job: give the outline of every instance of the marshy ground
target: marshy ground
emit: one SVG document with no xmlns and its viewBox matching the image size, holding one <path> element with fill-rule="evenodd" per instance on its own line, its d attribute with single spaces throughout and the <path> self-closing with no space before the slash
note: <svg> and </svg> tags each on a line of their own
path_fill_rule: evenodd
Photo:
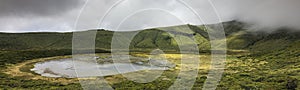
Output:
<svg viewBox="0 0 300 90">
<path fill-rule="evenodd" d="M 300 72 L 299 69 L 300 65 L 287 65 L 281 68 L 272 68 L 274 63 L 267 60 L 263 60 L 260 58 L 247 57 L 244 55 L 233 54 L 231 55 L 227 55 L 225 70 L 223 74 L 223 77 L 217 89 L 223 90 L 224 89 L 245 89 L 250 88 L 275 89 L 286 88 L 288 84 L 294 84 L 299 86 L 299 83 L 293 81 L 299 79 Z M 155 89 L 159 88 L 162 89 L 166 89 L 170 87 L 176 80 L 184 77 L 188 77 L 188 75 L 183 75 L 180 77 L 177 75 L 181 72 L 186 72 L 183 70 L 198 70 L 198 75 L 192 89 L 201 89 L 204 83 L 207 78 L 207 74 L 210 69 L 211 63 L 211 58 L 209 54 L 198 55 L 200 62 L 198 67 L 192 67 L 181 63 L 181 58 L 183 54 L 164 54 L 164 55 L 168 61 L 175 64 L 175 67 L 171 68 L 168 70 L 163 71 L 163 73 L 153 81 L 148 83 L 138 83 L 141 79 L 145 78 L 146 74 L 150 76 L 154 76 L 160 71 L 152 70 L 145 70 L 127 73 L 122 75 L 122 74 L 113 75 L 105 76 L 104 79 L 115 89 Z M 61 85 L 52 88 L 72 87 L 76 86 L 80 87 L 78 79 L 74 78 L 57 78 L 45 77 L 30 71 L 34 66 L 35 63 L 58 59 L 71 58 L 71 56 L 59 56 L 53 57 L 29 60 L 21 63 L 8 65 L 6 69 L 2 70 L 7 75 L 12 78 L 17 78 L 25 81 L 32 82 L 40 81 L 41 80 L 46 83 L 57 83 Z M 95 55 L 100 58 L 105 58 L 109 57 L 110 53 L 101 53 Z M 149 55 L 145 53 L 135 53 L 131 56 L 140 57 L 148 57 Z M 132 60 L 132 63 L 137 62 L 136 60 Z M 130 78 L 137 78 L 135 81 Z M 193 58 L 195 56 L 189 55 Z M 15 87 L 18 88 L 23 88 L 21 87 Z M 98 60 L 100 63 L 102 62 Z"/>
</svg>

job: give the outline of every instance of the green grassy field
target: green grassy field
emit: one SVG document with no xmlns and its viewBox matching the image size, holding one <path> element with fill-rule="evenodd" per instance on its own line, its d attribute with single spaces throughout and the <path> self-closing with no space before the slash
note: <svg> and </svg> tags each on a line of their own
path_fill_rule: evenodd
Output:
<svg viewBox="0 0 300 90">
<path fill-rule="evenodd" d="M 300 36 L 299 37 L 300 32 L 293 31 L 289 29 L 281 29 L 271 33 L 259 32 L 254 32 L 244 29 L 242 23 L 236 22 L 228 22 L 224 24 L 227 40 L 228 52 L 225 71 L 217 89 L 220 90 L 232 90 L 241 89 L 250 90 L 254 89 L 273 90 L 295 90 L 300 89 Z M 9 33 L 0 33 L 0 71 L 0 89 L 72 89 L 82 89 L 77 79 L 55 78 L 42 77 L 29 71 L 34 61 L 41 61 L 49 59 L 49 57 L 61 58 L 65 58 L 69 55 L 72 55 L 72 33 L 19 33 L 15 34 Z M 165 51 L 168 60 L 176 64 L 179 67 L 164 72 L 161 77 L 154 81 L 149 83 L 138 83 L 129 80 L 121 75 L 107 76 L 105 78 L 113 88 L 118 90 L 135 89 L 166 89 L 173 84 L 180 69 L 180 54 L 178 54 L 178 44 L 174 40 L 173 36 L 180 37 L 184 40 L 188 38 L 190 34 L 196 39 L 201 55 L 198 57 L 203 61 L 200 64 L 198 76 L 193 87 L 194 90 L 198 90 L 202 88 L 203 84 L 206 79 L 210 63 L 210 46 L 207 34 L 204 26 L 183 25 L 179 26 L 149 29 L 142 31 L 131 41 L 130 49 L 132 55 L 146 57 L 150 51 L 159 48 Z M 96 40 L 96 52 L 101 56 L 102 53 L 108 53 L 110 52 L 112 36 L 114 32 L 102 30 L 98 30 Z M 168 29 L 173 30 L 171 34 L 162 31 Z M 186 30 L 181 28 L 189 29 L 194 32 L 185 32 Z M 8 71 L 12 71 L 17 70 L 18 72 L 7 73 Z M 139 74 L 144 72 L 135 72 Z M 184 45 L 189 46 L 186 42 Z"/>
</svg>

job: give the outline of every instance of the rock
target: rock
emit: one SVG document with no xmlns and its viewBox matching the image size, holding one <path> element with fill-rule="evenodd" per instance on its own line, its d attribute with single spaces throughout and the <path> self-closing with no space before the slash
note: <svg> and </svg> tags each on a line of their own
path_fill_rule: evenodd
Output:
<svg viewBox="0 0 300 90">
<path fill-rule="evenodd" d="M 141 62 L 136 62 L 136 64 L 143 65 L 145 63 Z"/>
<path fill-rule="evenodd" d="M 101 58 L 97 56 L 95 57 L 94 58 L 94 59 L 98 59 Z"/>
<path fill-rule="evenodd" d="M 170 81 L 172 79 L 166 78 L 161 79 L 165 81 Z"/>
</svg>

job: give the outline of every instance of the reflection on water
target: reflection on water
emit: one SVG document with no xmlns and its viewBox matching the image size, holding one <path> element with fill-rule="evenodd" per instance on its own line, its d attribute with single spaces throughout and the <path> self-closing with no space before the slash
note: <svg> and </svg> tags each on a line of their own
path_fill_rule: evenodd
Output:
<svg viewBox="0 0 300 90">
<path fill-rule="evenodd" d="M 44 62 L 36 63 L 31 71 L 33 71 L 43 76 L 50 77 L 60 77 L 73 78 L 77 77 L 76 71 L 82 73 L 86 74 L 79 77 L 92 76 L 103 76 L 114 75 L 119 74 L 132 72 L 144 70 L 166 70 L 175 66 L 175 65 L 172 64 L 172 66 L 169 62 L 165 61 L 157 60 L 153 60 L 150 62 L 154 62 L 159 64 L 142 64 L 141 62 L 131 63 L 119 63 L 99 64 L 91 63 L 80 61 L 73 61 L 72 58 L 68 58 L 70 59 L 65 59 L 55 60 Z M 76 63 L 76 69 L 75 71 L 74 64 L 72 63 Z M 161 65 L 164 64 L 168 64 L 168 66 L 166 65 Z"/>
</svg>

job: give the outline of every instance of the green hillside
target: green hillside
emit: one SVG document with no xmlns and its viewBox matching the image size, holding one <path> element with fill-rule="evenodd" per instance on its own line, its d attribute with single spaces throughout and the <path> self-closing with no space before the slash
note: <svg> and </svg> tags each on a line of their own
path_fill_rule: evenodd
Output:
<svg viewBox="0 0 300 90">
<path fill-rule="evenodd" d="M 109 31 L 101 29 L 97 30 L 96 43 L 95 48 L 97 49 L 96 51 L 102 52 L 103 50 L 110 51 L 113 34 L 117 37 L 122 37 L 121 43 L 131 42 L 129 48 L 133 51 L 146 51 L 155 49 L 159 48 L 166 51 L 179 51 L 178 44 L 180 43 L 184 46 L 188 47 L 194 43 L 184 42 L 194 39 L 199 48 L 200 52 L 206 52 L 210 50 L 210 46 L 209 37 L 205 26 L 199 25 L 191 25 L 182 25 L 176 26 L 155 28 L 143 30 L 140 30 L 130 41 L 127 35 L 131 35 L 128 33 L 137 33 L 135 32 L 117 32 Z M 299 31 L 286 28 L 282 28 L 277 30 L 273 30 L 273 32 L 253 31 L 243 27 L 248 26 L 240 22 L 234 21 L 224 22 L 223 24 L 226 36 L 228 50 L 245 50 L 250 51 L 254 54 L 267 54 L 272 53 L 276 51 L 286 50 L 294 45 L 300 40 Z M 0 51 L 21 51 L 44 50 L 66 50 L 70 52 L 72 48 L 72 38 L 73 34 L 72 32 L 64 33 L 52 33 L 46 32 L 44 33 L 0 33 Z M 82 33 L 81 31 L 76 33 Z"/>
<path fill-rule="evenodd" d="M 164 27 L 168 29 L 158 28 L 156 28 L 144 30 L 140 32 L 132 39 L 130 47 L 133 49 L 145 49 L 162 48 L 166 49 L 171 50 L 178 48 L 177 43 L 174 39 L 175 38 L 180 38 L 180 40 L 184 41 L 187 39 L 193 38 L 194 37 L 202 50 L 208 50 L 209 48 L 208 39 L 207 35 L 202 37 L 203 32 L 205 34 L 205 31 L 202 29 L 195 29 L 188 28 L 188 25 L 182 25 L 184 26 Z M 72 47 L 72 37 L 73 33 L 0 33 L 0 41 L 2 42 L 0 45 L 1 50 L 26 50 L 47 49 L 71 49 Z M 97 30 L 96 43 L 96 45 L 95 45 L 97 49 L 110 49 L 111 45 L 112 37 L 115 33 L 111 31 L 101 30 Z M 196 33 L 191 31 L 197 31 L 202 32 L 202 33 Z M 120 33 L 131 33 L 129 32 L 117 32 Z M 185 45 L 189 45 L 191 43 L 185 43 Z M 167 31 L 162 31 L 165 30 Z"/>
</svg>

